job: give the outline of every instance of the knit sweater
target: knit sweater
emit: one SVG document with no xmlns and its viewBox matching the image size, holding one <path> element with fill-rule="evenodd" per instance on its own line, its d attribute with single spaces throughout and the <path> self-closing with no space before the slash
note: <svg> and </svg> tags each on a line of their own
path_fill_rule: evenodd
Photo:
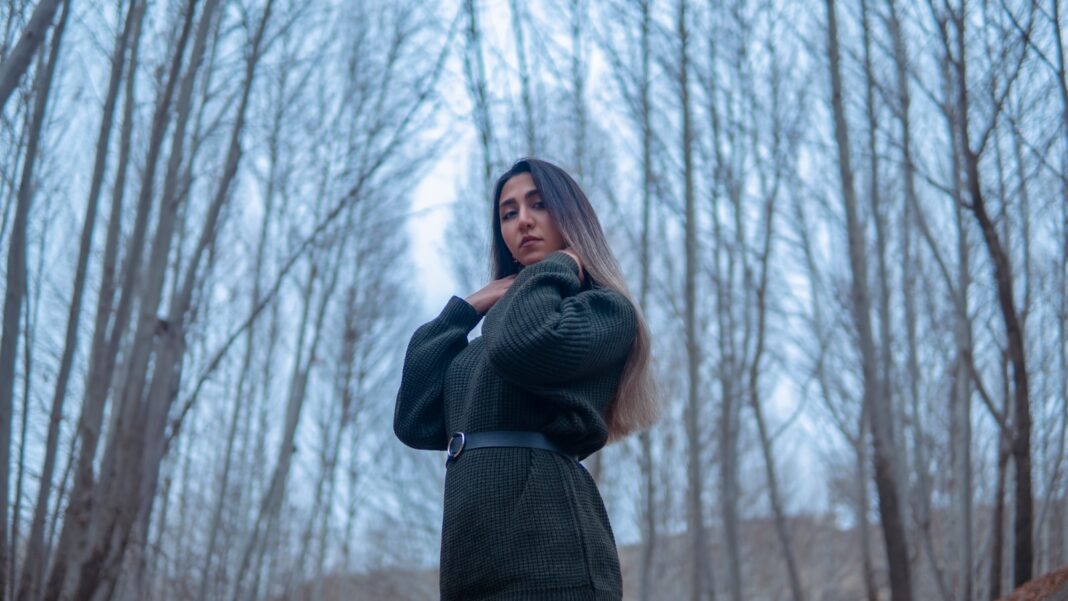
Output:
<svg viewBox="0 0 1068 601">
<path fill-rule="evenodd" d="M 522 268 L 509 288 L 484 316 L 462 299 L 453 295 L 438 316 L 415 331 L 408 345 L 394 413 L 394 433 L 406 446 L 428 450 L 446 450 L 450 432 L 521 430 L 542 432 L 567 452 L 583 458 L 603 447 L 608 437 L 604 414 L 614 395 L 636 333 L 637 319 L 633 304 L 617 291 L 580 282 L 578 264 L 566 253 L 555 250 L 538 263 Z M 442 601 L 491 601 L 534 600 L 615 601 L 622 598 L 620 563 L 608 516 L 594 480 L 579 462 L 549 450 L 508 447 L 475 449 L 461 453 L 446 471 L 440 564 L 440 588 Z M 468 342 L 467 336 L 483 316 L 482 335 Z"/>
</svg>

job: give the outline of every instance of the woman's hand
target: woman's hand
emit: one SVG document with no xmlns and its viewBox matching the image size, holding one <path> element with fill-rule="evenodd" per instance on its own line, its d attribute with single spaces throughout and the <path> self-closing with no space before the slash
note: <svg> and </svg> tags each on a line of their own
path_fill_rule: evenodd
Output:
<svg viewBox="0 0 1068 601">
<path fill-rule="evenodd" d="M 579 268 L 579 276 L 580 283 L 584 283 L 584 270 L 582 266 L 582 263 L 577 254 L 573 251 L 567 248 L 561 249 L 560 250 L 565 253 L 572 257 L 575 261 Z"/>
<path fill-rule="evenodd" d="M 480 290 L 468 296 L 465 300 L 476 309 L 479 313 L 484 315 L 503 295 L 515 280 L 517 274 L 513 274 L 503 278 L 492 281 Z"/>
</svg>

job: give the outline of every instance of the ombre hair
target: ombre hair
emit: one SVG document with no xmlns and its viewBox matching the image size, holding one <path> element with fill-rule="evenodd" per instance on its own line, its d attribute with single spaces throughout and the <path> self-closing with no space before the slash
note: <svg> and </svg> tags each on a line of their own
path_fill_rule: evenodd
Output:
<svg viewBox="0 0 1068 601">
<path fill-rule="evenodd" d="M 515 263 L 502 235 L 499 214 L 500 196 L 507 181 L 518 174 L 529 173 L 541 198 L 568 248 L 576 252 L 581 259 L 583 269 L 592 287 L 609 288 L 622 294 L 634 307 L 638 322 L 635 339 L 621 375 L 620 383 L 605 415 L 609 443 L 617 441 L 634 432 L 649 429 L 659 419 L 662 405 L 651 370 L 651 337 L 643 314 L 628 288 L 594 211 L 586 196 L 572 177 L 559 167 L 544 160 L 527 157 L 516 162 L 496 181 L 492 209 L 493 236 L 491 251 L 494 280 L 518 273 L 522 266 Z"/>
</svg>

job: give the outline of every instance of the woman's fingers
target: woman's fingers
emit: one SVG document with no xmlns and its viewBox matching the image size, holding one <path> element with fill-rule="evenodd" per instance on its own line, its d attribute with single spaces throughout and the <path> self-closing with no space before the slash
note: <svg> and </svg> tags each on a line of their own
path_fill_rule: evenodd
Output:
<svg viewBox="0 0 1068 601">
<path fill-rule="evenodd" d="M 480 313 L 485 314 L 503 295 L 515 280 L 515 274 L 514 274 L 492 281 L 481 289 L 466 298 L 467 302 L 473 306 Z"/>
</svg>

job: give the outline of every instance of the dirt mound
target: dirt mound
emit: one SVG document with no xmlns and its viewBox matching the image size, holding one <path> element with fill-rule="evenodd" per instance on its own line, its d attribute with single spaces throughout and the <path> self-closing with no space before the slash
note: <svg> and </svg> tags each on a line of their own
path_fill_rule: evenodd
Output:
<svg viewBox="0 0 1068 601">
<path fill-rule="evenodd" d="M 1008 596 L 1003 597 L 998 601 L 1068 601 L 1068 565 L 1027 583 Z"/>
</svg>

